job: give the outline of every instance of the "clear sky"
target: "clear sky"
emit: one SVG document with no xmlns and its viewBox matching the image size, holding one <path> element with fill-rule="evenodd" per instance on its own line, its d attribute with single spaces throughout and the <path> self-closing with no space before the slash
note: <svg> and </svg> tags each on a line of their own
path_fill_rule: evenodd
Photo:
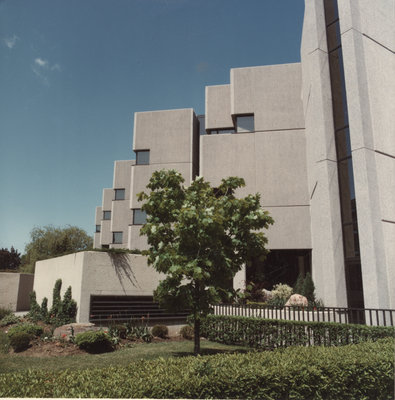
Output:
<svg viewBox="0 0 395 400">
<path fill-rule="evenodd" d="M 102 189 L 112 186 L 114 160 L 135 159 L 132 149 L 134 112 L 178 108 L 193 108 L 198 115 L 204 113 L 204 86 L 229 83 L 229 68 L 300 62 L 300 45 L 304 8 L 304 0 L 0 0 L 0 248 L 13 246 L 23 253 L 32 227 L 50 225 L 58 226 L 77 225 L 93 235 L 95 206 L 101 205 Z"/>
</svg>

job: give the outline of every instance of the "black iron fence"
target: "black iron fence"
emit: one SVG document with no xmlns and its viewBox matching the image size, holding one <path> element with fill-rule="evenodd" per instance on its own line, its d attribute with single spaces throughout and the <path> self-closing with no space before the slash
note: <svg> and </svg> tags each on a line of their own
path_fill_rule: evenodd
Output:
<svg viewBox="0 0 395 400">
<path fill-rule="evenodd" d="M 269 319 L 276 319 L 285 320 L 327 322 L 363 324 L 370 326 L 394 326 L 395 316 L 395 310 L 391 309 L 377 309 L 367 308 L 363 309 L 357 308 L 329 307 L 302 307 L 290 306 L 278 307 L 254 304 L 255 305 L 223 304 L 214 305 L 214 315 L 228 315 L 254 317 Z"/>
</svg>

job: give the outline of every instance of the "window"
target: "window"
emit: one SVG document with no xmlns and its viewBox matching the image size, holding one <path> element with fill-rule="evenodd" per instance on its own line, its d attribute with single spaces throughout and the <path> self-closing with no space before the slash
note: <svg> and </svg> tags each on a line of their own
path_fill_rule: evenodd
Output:
<svg viewBox="0 0 395 400">
<path fill-rule="evenodd" d="M 243 132 L 253 132 L 255 131 L 254 122 L 254 115 L 245 115 L 243 116 L 236 116 L 236 130 L 238 133 Z"/>
<path fill-rule="evenodd" d="M 123 242 L 123 232 L 113 232 L 113 244 L 122 244 Z"/>
<path fill-rule="evenodd" d="M 102 245 L 101 248 L 104 249 L 109 249 L 109 245 Z"/>
<path fill-rule="evenodd" d="M 210 134 L 228 134 L 235 133 L 235 129 L 231 128 L 223 128 L 225 129 L 220 129 L 210 130 Z"/>
<path fill-rule="evenodd" d="M 115 189 L 115 200 L 125 200 L 125 189 Z"/>
<path fill-rule="evenodd" d="M 149 164 L 150 152 L 149 150 L 138 150 L 140 151 L 135 151 L 136 155 L 136 165 L 145 165 Z"/>
<path fill-rule="evenodd" d="M 111 220 L 111 211 L 103 211 L 103 220 Z"/>
<path fill-rule="evenodd" d="M 95 231 L 96 233 L 100 233 L 101 231 L 101 225 L 96 225 L 96 230 Z"/>
<path fill-rule="evenodd" d="M 141 210 L 142 209 L 134 209 L 133 212 L 133 225 L 142 225 L 146 223 L 146 212 Z"/>
</svg>

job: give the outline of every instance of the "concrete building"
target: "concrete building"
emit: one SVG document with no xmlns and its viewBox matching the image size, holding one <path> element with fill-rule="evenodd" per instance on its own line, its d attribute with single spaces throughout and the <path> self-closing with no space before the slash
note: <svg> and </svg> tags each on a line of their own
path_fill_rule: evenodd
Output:
<svg viewBox="0 0 395 400">
<path fill-rule="evenodd" d="M 199 117 L 190 109 L 135 113 L 133 149 L 137 160 L 115 162 L 113 189 L 104 189 L 102 205 L 96 209 L 95 248 L 147 249 L 146 239 L 138 234 L 146 218 L 135 195 L 144 190 L 153 171 L 164 168 L 181 171 L 187 185 L 199 174 L 215 186 L 226 176 L 241 176 L 247 184 L 238 194 L 261 193 L 263 208 L 269 211 L 276 223 L 267 230 L 269 255 L 264 263 L 255 261 L 235 277 L 234 285 L 240 287 L 247 281 L 259 281 L 268 288 L 279 282 L 293 284 L 300 272 L 312 271 L 317 294 L 327 306 L 341 306 L 375 308 L 395 308 L 395 66 L 394 52 L 395 43 L 394 0 L 306 0 L 301 49 L 301 63 L 231 69 L 229 85 L 207 86 L 205 96 L 205 114 Z M 150 269 L 154 282 L 159 278 Z"/>
</svg>

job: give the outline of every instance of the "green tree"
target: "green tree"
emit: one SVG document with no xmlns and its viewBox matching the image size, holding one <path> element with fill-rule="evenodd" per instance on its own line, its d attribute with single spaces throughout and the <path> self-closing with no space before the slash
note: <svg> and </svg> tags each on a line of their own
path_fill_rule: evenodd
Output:
<svg viewBox="0 0 395 400">
<path fill-rule="evenodd" d="M 0 270 L 7 270 L 16 271 L 21 263 L 21 255 L 18 251 L 13 248 L 15 247 L 11 247 L 10 251 L 6 248 L 1 248 L 0 251 Z"/>
<path fill-rule="evenodd" d="M 296 294 L 304 295 L 303 293 L 304 275 L 303 273 L 299 273 L 297 280 L 293 288 L 293 292 Z"/>
<path fill-rule="evenodd" d="M 43 227 L 35 227 L 30 234 L 31 241 L 25 246 L 25 253 L 22 260 L 21 270 L 27 272 L 34 272 L 35 265 L 36 261 L 43 260 L 80 251 L 92 249 L 93 243 L 93 239 L 83 230 L 74 226 L 68 226 L 64 228 L 49 226 Z"/>
<path fill-rule="evenodd" d="M 184 180 L 179 172 L 172 170 L 160 170 L 153 174 L 147 187 L 151 193 L 140 193 L 137 198 L 144 203 L 142 208 L 147 214 L 147 223 L 141 228 L 141 234 L 148 236 L 148 263 L 159 272 L 166 274 L 166 278 L 161 281 L 154 294 L 161 305 L 171 309 L 188 308 L 192 310 L 195 334 L 194 353 L 200 353 L 200 319 L 209 312 L 210 306 L 224 296 L 231 297 L 234 292 L 232 288 L 232 279 L 245 263 L 249 263 L 253 257 L 264 258 L 267 252 L 265 248 L 267 241 L 262 229 L 273 223 L 272 218 L 260 206 L 260 194 L 246 196 L 245 198 L 236 198 L 234 194 L 237 189 L 245 185 L 243 178 L 231 177 L 223 180 L 219 188 L 213 188 L 200 176 L 187 187 L 183 187 Z"/>
</svg>

